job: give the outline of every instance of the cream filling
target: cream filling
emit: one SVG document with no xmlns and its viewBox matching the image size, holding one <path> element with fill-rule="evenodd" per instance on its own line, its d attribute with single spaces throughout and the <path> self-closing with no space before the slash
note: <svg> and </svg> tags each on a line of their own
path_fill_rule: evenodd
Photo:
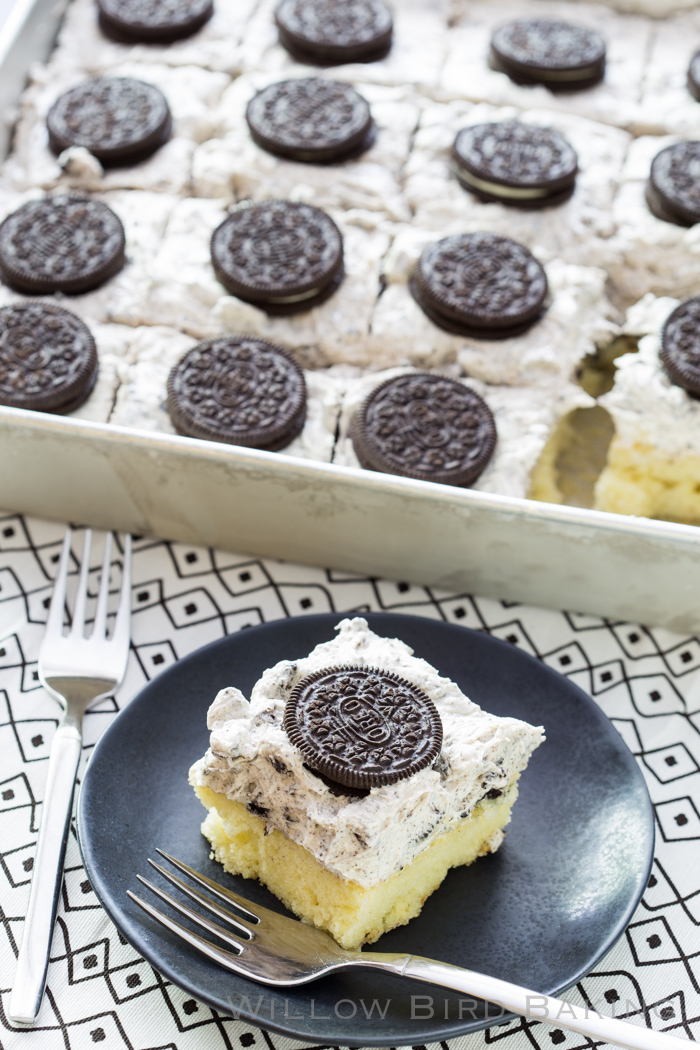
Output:
<svg viewBox="0 0 700 1050">
<path fill-rule="evenodd" d="M 512 199 L 539 199 L 547 197 L 553 192 L 548 189 L 534 188 L 529 189 L 512 187 L 478 178 L 463 168 L 456 166 L 455 172 L 460 181 L 497 196 Z"/>
<path fill-rule="evenodd" d="M 273 297 L 265 299 L 263 302 L 282 305 L 305 301 L 320 293 L 326 286 L 324 286 L 314 288 L 306 292 L 291 296 L 283 297 Z"/>
</svg>

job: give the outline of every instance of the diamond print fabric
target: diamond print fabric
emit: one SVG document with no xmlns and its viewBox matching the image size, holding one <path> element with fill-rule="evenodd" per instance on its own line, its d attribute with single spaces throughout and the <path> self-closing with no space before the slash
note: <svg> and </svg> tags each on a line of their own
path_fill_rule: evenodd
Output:
<svg viewBox="0 0 700 1050">
<path fill-rule="evenodd" d="M 579 1003 L 597 1004 L 639 1023 L 700 1041 L 700 640 L 574 613 L 548 611 L 393 582 L 140 538 L 134 548 L 132 651 L 126 678 L 117 695 L 98 704 L 84 719 L 84 761 L 118 710 L 160 671 L 207 642 L 258 623 L 307 613 L 387 610 L 442 619 L 503 638 L 560 671 L 595 698 L 637 757 L 654 803 L 657 828 L 656 857 L 646 893 L 626 933 L 599 966 L 566 997 Z M 101 909 L 82 866 L 74 827 L 69 840 L 65 876 L 46 994 L 37 1027 L 24 1031 L 9 1024 L 7 1011 L 31 877 L 50 745 L 59 709 L 38 684 L 36 661 L 64 530 L 64 526 L 12 515 L 0 515 L 0 1050 L 273 1050 L 296 1050 L 301 1044 L 220 1015 L 164 980 L 126 944 Z M 519 1019 L 442 1045 L 442 1050 L 479 1050 L 490 1045 L 505 1050 L 581 1050 L 599 1045 L 561 1029 Z M 115 560 L 110 588 L 117 592 L 121 583 Z M 100 570 L 95 559 L 91 590 L 94 595 Z"/>
</svg>

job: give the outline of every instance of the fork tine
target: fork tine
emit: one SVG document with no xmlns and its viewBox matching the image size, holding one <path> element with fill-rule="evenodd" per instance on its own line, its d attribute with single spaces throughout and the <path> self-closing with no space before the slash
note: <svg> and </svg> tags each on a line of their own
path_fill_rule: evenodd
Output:
<svg viewBox="0 0 700 1050">
<path fill-rule="evenodd" d="M 213 935 L 221 939 L 227 944 L 237 950 L 239 954 L 244 951 L 246 942 L 236 935 L 225 929 L 184 903 L 178 900 L 143 877 L 137 874 L 137 879 L 163 901 Z"/>
<path fill-rule="evenodd" d="M 92 637 L 96 639 L 104 638 L 105 634 L 107 610 L 109 594 L 112 536 L 110 531 L 106 536 L 98 598 L 96 607 Z"/>
<path fill-rule="evenodd" d="M 127 894 L 130 898 L 153 918 L 176 935 L 180 937 L 197 950 L 230 971 L 249 977 L 252 976 L 250 970 L 239 962 L 239 956 L 213 944 L 163 913 L 143 900 L 128 889 Z"/>
<path fill-rule="evenodd" d="M 192 899 L 197 901 L 222 920 L 229 923 L 242 932 L 251 936 L 256 928 L 254 924 L 247 922 L 221 906 L 199 891 L 190 887 L 182 880 L 169 872 L 159 864 L 148 858 L 148 863 L 164 877 Z"/>
<path fill-rule="evenodd" d="M 216 895 L 228 902 L 232 903 L 253 921 L 258 923 L 263 919 L 261 915 L 252 910 L 251 902 L 196 871 L 184 863 L 178 860 L 164 851 L 156 847 L 157 852 L 177 868 L 202 886 L 210 890 Z M 260 905 L 260 911 L 264 914 L 270 914 L 268 910 Z"/>
<path fill-rule="evenodd" d="M 58 568 L 54 584 L 46 626 L 46 636 L 56 637 L 62 635 L 66 593 L 66 582 L 70 559 L 71 537 L 71 529 L 67 528 L 65 535 Z"/>
<path fill-rule="evenodd" d="M 72 624 L 70 635 L 84 637 L 84 625 L 87 590 L 92 533 L 92 529 L 86 529 L 84 539 L 79 579 L 75 602 Z"/>
<path fill-rule="evenodd" d="M 114 629 L 111 641 L 123 650 L 125 654 L 128 653 L 130 637 L 131 595 L 131 566 L 132 544 L 131 536 L 127 534 L 125 538 L 123 557 L 121 590 Z"/>
</svg>

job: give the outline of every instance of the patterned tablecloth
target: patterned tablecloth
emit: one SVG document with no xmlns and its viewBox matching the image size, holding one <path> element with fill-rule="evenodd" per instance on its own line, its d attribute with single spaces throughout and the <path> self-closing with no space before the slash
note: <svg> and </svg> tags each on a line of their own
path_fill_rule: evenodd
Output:
<svg viewBox="0 0 700 1050">
<path fill-rule="evenodd" d="M 132 648 L 127 676 L 117 695 L 88 712 L 84 724 L 84 759 L 120 708 L 149 680 L 184 655 L 225 634 L 266 620 L 329 611 L 389 610 L 447 620 L 503 638 L 565 674 L 596 699 L 636 755 L 654 804 L 657 826 L 656 858 L 648 889 L 623 939 L 569 997 L 603 1003 L 640 1023 L 700 1040 L 700 640 L 638 625 L 606 621 L 574 613 L 548 611 L 415 586 L 140 538 L 135 544 Z M 19 1031 L 8 1022 L 7 1011 L 28 894 L 52 734 L 59 709 L 38 684 L 36 661 L 64 526 L 0 514 L 0 982 L 0 1050 L 234 1050 L 253 1046 L 281 1050 L 302 1045 L 216 1013 L 163 979 L 124 942 L 102 910 L 85 875 L 73 828 L 68 846 L 65 878 L 44 1003 L 36 1028 Z M 560 1029 L 521 1020 L 450 1042 L 450 1050 L 471 1050 L 496 1044 L 504 1050 L 563 1050 L 600 1045 Z"/>
</svg>

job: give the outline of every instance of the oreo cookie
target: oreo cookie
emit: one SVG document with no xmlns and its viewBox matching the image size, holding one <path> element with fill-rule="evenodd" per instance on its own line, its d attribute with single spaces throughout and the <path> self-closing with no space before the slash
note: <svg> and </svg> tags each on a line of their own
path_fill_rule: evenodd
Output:
<svg viewBox="0 0 700 1050">
<path fill-rule="evenodd" d="M 258 92 L 247 106 L 246 117 L 253 140 L 262 148 L 275 155 L 307 163 L 330 163 L 347 159 L 366 150 L 374 142 L 375 131 L 368 103 L 352 86 L 335 81 L 318 78 L 299 78 L 273 84 Z"/>
<path fill-rule="evenodd" d="M 302 430 L 306 414 L 306 388 L 302 370 L 288 352 L 261 339 L 248 336 L 229 336 L 203 342 L 191 349 L 171 371 L 167 386 L 167 406 L 172 422 L 179 433 L 192 437 L 273 451 L 286 447 Z"/>
<path fill-rule="evenodd" d="M 646 198 L 651 211 L 660 219 L 684 226 L 691 226 L 700 221 L 700 141 L 685 141 L 666 147 L 657 154 L 652 162 L 649 179 L 646 189 Z"/>
<path fill-rule="evenodd" d="M 161 91 L 153 85 L 133 78 L 115 77 L 99 77 L 84 82 L 61 95 L 48 113 L 47 120 L 50 147 L 57 155 L 69 147 L 76 146 L 86 147 L 104 165 L 132 164 L 144 160 L 164 144 L 172 133 L 172 120 L 167 102 Z"/>
<path fill-rule="evenodd" d="M 687 83 L 688 89 L 691 94 L 696 100 L 700 101 L 700 50 L 693 55 L 690 62 L 687 74 Z"/>
<path fill-rule="evenodd" d="M 694 398 L 700 398 L 700 295 L 683 302 L 669 315 L 662 330 L 660 360 L 665 371 L 674 384 L 683 388 Z"/>
<path fill-rule="evenodd" d="M 337 288 L 343 278 L 343 245 L 341 231 L 325 212 L 310 205 L 285 201 L 271 201 L 237 209 L 214 231 L 211 242 L 211 258 L 217 278 L 234 295 L 272 314 L 287 314 L 309 309 L 326 300 Z"/>
<path fill-rule="evenodd" d="M 492 68 L 505 73 L 515 82 L 524 84 L 541 83 L 553 90 L 577 90 L 595 85 L 605 76 L 606 46 L 603 37 L 594 30 L 581 25 L 549 19 L 517 19 L 500 25 L 493 33 L 489 61 Z"/>
<path fill-rule="evenodd" d="M 393 29 L 392 12 L 382 0 L 354 0 L 347 2 L 340 0 L 281 0 L 275 12 L 275 20 L 278 28 L 280 43 L 299 61 L 320 65 L 330 65 L 354 62 L 370 62 L 383 58 L 390 51 Z"/>
<path fill-rule="evenodd" d="M 191 36 L 211 18 L 214 9 L 212 0 L 98 0 L 99 19 L 100 25 L 105 34 L 120 41 L 152 43 L 168 43 Z"/>
<path fill-rule="evenodd" d="M 442 745 L 443 731 L 439 713 L 431 700 L 419 687 L 395 674 L 376 668 L 346 666 L 322 669 L 303 678 L 294 689 L 286 704 L 284 716 L 284 728 L 291 742 L 302 754 L 306 763 L 312 770 L 347 788 L 372 788 L 396 783 L 431 765 L 438 758 Z"/>
<path fill-rule="evenodd" d="M 494 452 L 497 436 L 493 415 L 485 401 L 467 386 L 453 379 L 430 373 L 415 373 L 387 380 L 372 391 L 353 420 L 351 437 L 360 464 L 367 469 L 462 487 L 470 486 L 485 469 Z"/>
<path fill-rule="evenodd" d="M 0 404 L 18 408 L 62 414 L 73 411 L 87 399 L 95 384 L 98 372 L 98 360 L 94 338 L 86 325 L 72 313 L 53 304 L 36 301 L 14 305 L 0 309 Z"/>
<path fill-rule="evenodd" d="M 574 192 L 578 163 L 577 154 L 565 138 L 553 129 L 513 122 L 479 124 L 465 128 L 457 135 L 453 150 L 455 173 L 462 186 L 482 200 L 531 209 L 557 205 L 567 200 Z"/>
<path fill-rule="evenodd" d="M 24 204 L 0 223 L 0 276 L 5 283 L 23 293 L 42 294 L 57 292 L 76 294 L 97 287 L 118 272 L 125 263 L 125 236 L 121 221 L 107 205 L 99 201 L 75 196 L 57 195 Z"/>
<path fill-rule="evenodd" d="M 474 233 L 450 236 L 427 246 L 421 255 L 410 283 L 411 292 L 427 316 L 440 327 L 450 332 L 485 339 L 501 339 L 522 334 L 542 315 L 548 290 L 546 274 L 540 264 L 526 247 L 508 238 L 489 233 Z"/>
</svg>

